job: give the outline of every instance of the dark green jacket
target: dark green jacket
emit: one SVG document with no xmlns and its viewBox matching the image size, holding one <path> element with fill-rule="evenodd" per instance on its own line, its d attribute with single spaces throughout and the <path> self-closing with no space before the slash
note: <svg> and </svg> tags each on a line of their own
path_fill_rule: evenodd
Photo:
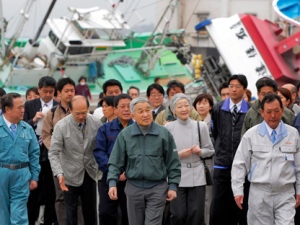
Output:
<svg viewBox="0 0 300 225">
<path fill-rule="evenodd" d="M 261 104 L 258 99 L 252 105 L 252 106 L 247 113 L 245 117 L 242 129 L 241 136 L 243 136 L 247 130 L 256 125 L 260 124 L 263 120 L 263 119 L 260 113 Z M 294 113 L 290 110 L 286 108 L 284 108 L 284 113 L 282 119 L 283 122 L 289 125 L 293 126 L 293 124 L 295 117 Z"/>
<path fill-rule="evenodd" d="M 176 190 L 180 181 L 181 173 L 181 166 L 178 154 L 175 150 L 176 146 L 173 137 L 169 131 L 164 127 L 152 122 L 149 132 L 144 136 L 136 122 L 135 123 L 121 131 L 117 138 L 108 162 L 109 170 L 107 180 L 109 182 L 109 186 L 115 186 L 119 179 L 120 174 L 124 171 L 128 181 L 140 188 L 150 188 L 164 181 L 168 178 L 168 182 L 171 190 Z"/>
</svg>

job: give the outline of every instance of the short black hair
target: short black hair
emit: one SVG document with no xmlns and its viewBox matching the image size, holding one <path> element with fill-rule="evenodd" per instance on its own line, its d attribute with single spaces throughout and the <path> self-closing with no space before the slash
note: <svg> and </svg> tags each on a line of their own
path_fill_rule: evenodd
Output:
<svg viewBox="0 0 300 225">
<path fill-rule="evenodd" d="M 13 100 L 17 98 L 22 98 L 22 96 L 20 94 L 16 93 L 12 93 L 14 92 L 3 95 L 1 99 L 1 103 L 2 113 L 5 113 L 6 111 L 6 107 L 10 108 L 11 109 L 12 109 L 14 105 L 13 104 Z"/>
<path fill-rule="evenodd" d="M 129 94 L 130 89 L 136 89 L 138 92 L 139 94 L 140 92 L 139 88 L 138 88 L 134 86 L 130 86 L 127 91 L 127 94 Z"/>
<path fill-rule="evenodd" d="M 157 77 L 154 79 L 154 83 L 156 83 L 162 78 L 158 77 Z"/>
<path fill-rule="evenodd" d="M 41 77 L 38 83 L 38 88 L 49 87 L 49 86 L 54 88 L 55 90 L 56 86 L 56 82 L 54 78 L 49 76 L 43 76 L 45 77 Z"/>
<path fill-rule="evenodd" d="M 272 79 L 268 77 L 263 77 L 259 79 L 258 79 L 256 83 L 257 92 L 260 93 L 262 87 L 272 87 L 275 93 L 276 92 L 278 91 L 278 86 L 276 82 Z"/>
<path fill-rule="evenodd" d="M 27 90 L 25 96 L 26 100 L 27 98 L 27 97 L 31 91 L 35 93 L 37 95 L 39 95 L 38 89 L 36 87 L 32 87 L 28 89 Z"/>
<path fill-rule="evenodd" d="M 150 98 L 150 92 L 154 89 L 158 90 L 160 93 L 164 95 L 165 93 L 165 92 L 162 86 L 158 84 L 154 83 L 150 85 L 149 85 L 146 92 L 148 98 L 149 96 Z"/>
<path fill-rule="evenodd" d="M 117 107 L 120 100 L 123 99 L 127 99 L 132 100 L 132 97 L 127 94 L 121 94 L 117 96 L 116 96 L 114 100 L 114 107 Z"/>
<path fill-rule="evenodd" d="M 114 79 L 110 79 L 108 80 L 105 82 L 104 81 L 102 88 L 105 95 L 106 93 L 108 85 L 109 86 L 118 86 L 120 89 L 122 93 L 123 89 L 121 84 L 118 80 Z"/>
<path fill-rule="evenodd" d="M 276 94 L 271 93 L 266 95 L 265 95 L 262 101 L 261 105 L 261 109 L 264 110 L 264 107 L 265 103 L 271 103 L 277 100 L 278 100 L 280 104 L 280 108 L 283 108 L 283 105 L 280 97 Z"/>
<path fill-rule="evenodd" d="M 220 96 L 221 95 L 221 91 L 225 88 L 228 88 L 228 82 L 225 82 L 221 84 L 218 89 L 219 91 Z"/>
<path fill-rule="evenodd" d="M 167 85 L 167 94 L 168 96 L 171 89 L 175 89 L 177 87 L 181 89 L 182 93 L 185 93 L 185 88 L 182 82 L 175 80 L 171 80 Z"/>
<path fill-rule="evenodd" d="M 0 97 L 1 97 L 6 94 L 6 91 L 2 88 L 0 88 Z"/>
<path fill-rule="evenodd" d="M 103 97 L 103 98 L 100 102 L 100 103 L 101 108 L 104 102 L 109 106 L 110 106 L 114 107 L 114 102 L 115 96 L 107 96 Z"/>
<path fill-rule="evenodd" d="M 209 103 L 210 106 L 213 107 L 214 103 L 213 99 L 211 95 L 207 93 L 203 93 L 203 94 L 198 95 L 194 101 L 193 105 L 196 110 L 196 107 L 197 103 L 203 101 L 201 100 L 206 99 Z"/>
<path fill-rule="evenodd" d="M 65 85 L 69 84 L 75 87 L 75 83 L 71 78 L 67 77 L 68 78 L 61 78 L 57 83 L 56 87 L 57 91 L 60 91 L 61 92 Z"/>
<path fill-rule="evenodd" d="M 105 93 L 101 92 L 100 91 L 99 98 L 103 98 L 104 94 Z"/>
<path fill-rule="evenodd" d="M 76 99 L 72 98 L 69 104 L 69 107 L 72 111 L 73 109 L 73 105 L 72 105 L 74 100 Z M 90 105 L 88 99 L 86 98 L 87 97 L 81 96 L 85 98 L 87 106 L 88 109 Z M 77 96 L 78 96 L 78 95 L 77 94 Z"/>
<path fill-rule="evenodd" d="M 236 74 L 234 75 L 233 75 L 229 78 L 227 86 L 228 85 L 229 87 L 230 82 L 233 80 L 238 80 L 240 84 L 245 88 L 243 89 L 246 89 L 248 85 L 248 82 L 246 76 L 242 74 Z"/>
<path fill-rule="evenodd" d="M 78 84 L 82 79 L 84 79 L 86 83 L 87 79 L 85 76 L 80 76 L 78 80 Z"/>
</svg>

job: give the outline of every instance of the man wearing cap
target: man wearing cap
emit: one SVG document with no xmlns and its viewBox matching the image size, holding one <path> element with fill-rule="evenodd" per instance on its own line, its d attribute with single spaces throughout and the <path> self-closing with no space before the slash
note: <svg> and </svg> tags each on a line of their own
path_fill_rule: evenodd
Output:
<svg viewBox="0 0 300 225">
<path fill-rule="evenodd" d="M 22 121 L 24 113 L 24 103 L 20 94 L 14 93 L 5 94 L 1 99 L 2 109 L 3 114 L 0 118 L 0 202 L 0 225 L 7 225 L 15 224 L 22 225 L 28 225 L 27 204 L 29 193 L 29 191 L 37 188 L 40 169 L 39 160 L 39 155 L 40 151 L 38 142 L 35 133 L 29 124 Z"/>
</svg>

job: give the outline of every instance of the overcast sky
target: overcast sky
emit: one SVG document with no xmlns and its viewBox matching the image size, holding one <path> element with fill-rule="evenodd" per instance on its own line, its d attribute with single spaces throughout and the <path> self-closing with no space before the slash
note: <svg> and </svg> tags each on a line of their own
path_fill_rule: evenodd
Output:
<svg viewBox="0 0 300 225">
<path fill-rule="evenodd" d="M 158 0 L 124 0 L 124 2 L 120 4 L 119 11 L 127 13 L 125 18 L 131 17 L 128 23 L 131 27 L 138 25 L 145 24 L 145 25 L 154 24 L 155 12 L 161 11 L 161 9 L 156 9 L 154 4 Z M 70 16 L 68 9 L 69 6 L 73 7 L 82 8 L 86 8 L 98 6 L 104 8 L 109 9 L 112 2 L 119 2 L 116 0 L 111 1 L 107 0 L 57 0 L 57 1 L 50 16 L 51 18 L 55 17 Z M 21 37 L 26 37 L 33 38 L 38 29 L 45 14 L 52 0 L 35 0 L 31 8 L 30 15 L 29 19 L 24 28 L 22 32 Z M 16 24 L 18 23 L 17 19 L 20 18 L 20 11 L 24 8 L 26 4 L 28 5 L 29 0 L 2 0 L 3 10 L 4 17 L 9 21 L 9 24 L 6 37 L 10 37 L 16 30 Z M 43 31 L 42 36 L 47 34 L 49 30 L 46 26 Z M 136 13 L 132 13 L 132 10 L 136 8 Z M 167 3 L 170 1 L 166 0 L 161 0 L 161 2 L 165 1 Z"/>
</svg>

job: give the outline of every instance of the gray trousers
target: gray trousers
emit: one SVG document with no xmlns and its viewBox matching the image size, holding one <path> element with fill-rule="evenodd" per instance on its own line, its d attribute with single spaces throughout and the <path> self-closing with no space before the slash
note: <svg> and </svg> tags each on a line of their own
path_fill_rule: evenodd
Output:
<svg viewBox="0 0 300 225">
<path fill-rule="evenodd" d="M 248 224 L 255 225 L 294 225 L 295 207 L 295 190 L 293 184 L 285 185 L 281 190 L 277 191 L 272 191 L 269 185 L 255 184 L 252 183 L 250 187 L 249 200 L 249 207 L 247 217 Z"/>
<path fill-rule="evenodd" d="M 127 181 L 125 189 L 125 193 L 127 197 L 127 202 L 128 220 L 130 225 L 161 225 L 163 214 L 163 212 L 166 200 L 168 188 L 167 182 L 164 182 L 152 188 L 146 189 L 139 188 L 131 184 Z"/>
<path fill-rule="evenodd" d="M 65 225 L 66 216 L 65 213 L 65 205 L 63 196 L 63 192 L 60 187 L 58 180 L 58 178 L 54 177 L 53 176 L 54 180 L 55 190 L 56 194 L 55 205 L 55 209 L 58 223 L 60 224 L 58 225 Z M 82 213 L 82 209 L 80 200 L 79 199 L 78 210 L 78 225 L 84 225 L 84 222 Z"/>
</svg>

